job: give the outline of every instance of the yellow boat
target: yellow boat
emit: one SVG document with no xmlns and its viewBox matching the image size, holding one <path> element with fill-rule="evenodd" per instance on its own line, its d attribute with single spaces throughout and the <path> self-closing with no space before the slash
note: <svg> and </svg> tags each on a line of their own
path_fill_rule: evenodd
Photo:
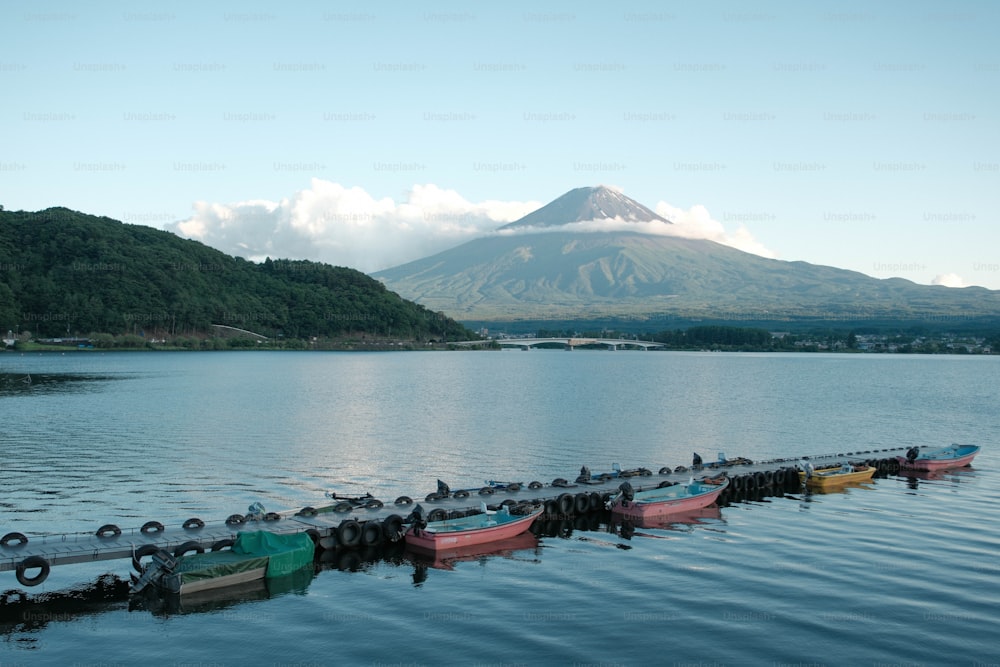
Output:
<svg viewBox="0 0 1000 667">
<path fill-rule="evenodd" d="M 870 481 L 876 471 L 875 467 L 862 464 L 854 465 L 846 463 L 840 466 L 830 468 L 814 469 L 810 464 L 806 464 L 806 470 L 799 470 L 799 480 L 803 482 L 810 488 L 828 488 L 850 483 Z"/>
</svg>

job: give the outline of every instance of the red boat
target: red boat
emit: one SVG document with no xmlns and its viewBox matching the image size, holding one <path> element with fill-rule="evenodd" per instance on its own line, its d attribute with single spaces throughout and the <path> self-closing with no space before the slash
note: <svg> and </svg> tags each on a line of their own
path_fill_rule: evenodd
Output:
<svg viewBox="0 0 1000 667">
<path fill-rule="evenodd" d="M 722 476 L 713 478 L 707 477 L 697 481 L 693 479 L 686 484 L 676 484 L 635 492 L 627 481 L 619 487 L 620 493 L 606 505 L 616 515 L 643 521 L 647 521 L 684 511 L 702 508 L 712 504 L 729 485 L 729 477 Z"/>
<path fill-rule="evenodd" d="M 528 530 L 534 521 L 544 510 L 544 505 L 527 505 L 522 515 L 517 509 L 512 513 L 506 505 L 498 510 L 438 521 L 427 522 L 420 519 L 415 520 L 405 534 L 406 543 L 419 549 L 431 551 L 486 544 L 514 537 Z"/>
<path fill-rule="evenodd" d="M 517 552 L 531 550 L 537 548 L 539 544 L 538 538 L 529 530 L 519 535 L 487 544 L 428 550 L 410 544 L 407 548 L 407 552 L 414 563 L 426 565 L 436 569 L 453 570 L 455 563 L 465 561 L 479 561 L 487 557 L 494 557 L 513 558 Z"/>
<path fill-rule="evenodd" d="M 927 451 L 923 451 L 918 447 L 913 447 L 908 450 L 906 456 L 897 457 L 901 471 L 935 471 L 968 466 L 979 452 L 981 447 L 974 445 L 962 445 L 954 444 L 949 447 Z"/>
</svg>

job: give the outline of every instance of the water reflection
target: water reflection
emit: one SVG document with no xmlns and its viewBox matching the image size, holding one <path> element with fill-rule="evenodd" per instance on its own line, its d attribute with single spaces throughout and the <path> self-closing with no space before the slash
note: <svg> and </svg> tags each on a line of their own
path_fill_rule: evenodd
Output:
<svg viewBox="0 0 1000 667">
<path fill-rule="evenodd" d="M 656 517 L 638 520 L 632 519 L 613 519 L 610 531 L 620 535 L 625 539 L 630 539 L 635 535 L 666 540 L 667 536 L 654 533 L 636 533 L 636 529 L 651 529 L 686 532 L 692 532 L 697 526 L 724 521 L 720 506 L 712 505 L 707 507 L 694 509 Z"/>
<path fill-rule="evenodd" d="M 117 376 L 77 373 L 22 373 L 0 372 L 0 396 L 61 393 L 66 392 L 92 391 L 101 383 L 123 378 L 123 376 Z"/>
<path fill-rule="evenodd" d="M 128 601 L 129 582 L 109 573 L 98 578 L 95 582 L 63 591 L 48 592 L 33 596 L 16 589 L 7 590 L 0 594 L 0 636 L 28 636 L 38 633 L 51 623 L 75 621 L 100 614 L 122 606 Z"/>
<path fill-rule="evenodd" d="M 142 594 L 134 596 L 130 601 L 130 611 L 146 610 L 157 616 L 167 616 L 198 613 L 219 613 L 236 606 L 249 602 L 257 602 L 291 594 L 301 595 L 305 594 L 316 573 L 315 564 L 310 564 L 290 574 L 277 577 L 259 579 L 216 589 L 183 594 L 158 592 L 151 587 L 145 588 Z"/>
</svg>

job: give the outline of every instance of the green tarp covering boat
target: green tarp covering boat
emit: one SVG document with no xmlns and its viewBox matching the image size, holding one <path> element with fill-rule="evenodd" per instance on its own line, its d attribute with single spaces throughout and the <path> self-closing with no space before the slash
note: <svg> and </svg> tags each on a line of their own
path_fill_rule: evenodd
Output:
<svg viewBox="0 0 1000 667">
<path fill-rule="evenodd" d="M 315 545 L 307 533 L 277 534 L 264 531 L 240 532 L 231 549 L 177 557 L 176 565 L 160 578 L 159 586 L 171 592 L 186 593 L 222 587 L 263 578 L 273 578 L 291 574 L 313 563 Z"/>
</svg>

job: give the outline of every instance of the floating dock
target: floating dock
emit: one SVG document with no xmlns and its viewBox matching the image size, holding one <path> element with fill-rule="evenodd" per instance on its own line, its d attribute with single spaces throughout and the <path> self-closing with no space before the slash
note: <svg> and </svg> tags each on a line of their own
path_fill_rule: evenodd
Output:
<svg viewBox="0 0 1000 667">
<path fill-rule="evenodd" d="M 505 483 L 480 489 L 452 491 L 445 499 L 432 493 L 416 498 L 401 496 L 390 504 L 373 498 L 356 502 L 334 496 L 332 505 L 249 515 L 233 514 L 224 521 L 206 522 L 195 516 L 179 526 L 166 526 L 152 520 L 140 527 L 123 529 L 109 523 L 90 533 L 33 535 L 11 532 L 0 538 L 0 571 L 14 571 L 19 583 L 30 587 L 44 582 L 53 566 L 130 558 L 135 569 L 141 571 L 141 559 L 161 550 L 177 555 L 227 548 L 241 530 L 263 530 L 280 534 L 307 532 L 319 548 L 326 550 L 376 546 L 401 539 L 405 518 L 419 501 L 432 520 L 479 512 L 483 502 L 492 510 L 501 505 L 545 503 L 546 511 L 539 519 L 557 523 L 604 509 L 604 503 L 615 494 L 625 477 L 636 491 L 654 488 L 666 482 L 675 483 L 724 471 L 731 481 L 718 505 L 799 491 L 801 487 L 797 465 L 805 459 L 817 467 L 849 461 L 875 466 L 881 477 L 900 471 L 896 457 L 905 454 L 904 448 L 860 451 L 753 462 L 743 459 L 711 462 L 696 466 L 661 467 L 656 472 L 643 468 L 592 475 L 588 481 L 581 477 L 523 484 Z"/>
</svg>

